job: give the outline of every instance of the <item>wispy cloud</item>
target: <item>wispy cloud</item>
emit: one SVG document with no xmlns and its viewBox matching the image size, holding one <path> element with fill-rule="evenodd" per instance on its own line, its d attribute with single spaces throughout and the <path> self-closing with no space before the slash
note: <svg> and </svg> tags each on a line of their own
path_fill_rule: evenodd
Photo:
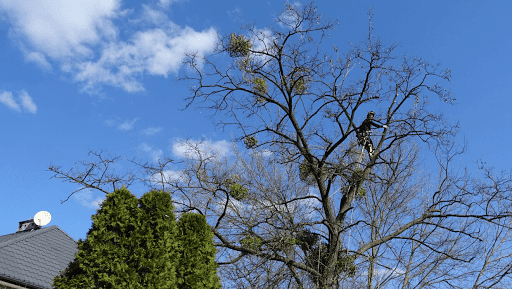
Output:
<svg viewBox="0 0 512 289">
<path fill-rule="evenodd" d="M 185 180 L 185 177 L 182 172 L 173 170 L 165 170 L 160 173 L 156 173 L 154 174 L 150 177 L 150 181 L 153 185 L 162 187 L 163 186 L 165 188 L 169 186 L 165 184 L 167 184 L 177 182 Z"/>
<path fill-rule="evenodd" d="M 265 149 L 261 149 L 256 151 L 255 152 L 255 153 L 259 153 L 260 154 L 264 157 L 271 157 L 273 156 L 273 152 L 271 150 Z"/>
<path fill-rule="evenodd" d="M 239 6 L 233 9 L 234 10 L 227 11 L 227 13 L 231 21 L 235 22 L 239 22 L 243 20 L 242 15 L 242 11 Z"/>
<path fill-rule="evenodd" d="M 34 63 L 44 70 L 51 70 L 51 64 L 49 63 L 44 55 L 44 54 L 37 52 L 31 52 L 27 54 L 26 53 L 25 60 L 28 62 L 32 62 Z"/>
<path fill-rule="evenodd" d="M 150 155 L 150 156 L 154 162 L 158 162 L 159 160 L 163 159 L 164 154 L 162 150 L 153 147 L 147 143 L 145 142 L 144 142 L 138 147 L 145 152 Z"/>
<path fill-rule="evenodd" d="M 142 7 L 143 8 L 140 19 L 137 21 L 140 21 L 146 23 L 157 25 L 165 25 L 171 22 L 168 17 L 164 10 L 160 9 L 153 9 L 151 6 L 143 4 Z"/>
<path fill-rule="evenodd" d="M 37 112 L 37 107 L 30 96 L 28 94 L 26 91 L 21 91 L 23 92 L 19 96 L 23 107 L 31 113 L 34 114 Z"/>
<path fill-rule="evenodd" d="M 159 6 L 163 8 L 168 9 L 172 3 L 178 2 L 180 1 L 184 1 L 182 0 L 159 0 Z"/>
<path fill-rule="evenodd" d="M 231 153 L 231 144 L 225 140 L 213 142 L 210 140 L 186 140 L 176 139 L 172 145 L 172 151 L 174 155 L 181 158 L 185 158 L 198 159 L 200 156 L 204 158 L 213 157 L 222 157 L 227 155 Z"/>
<path fill-rule="evenodd" d="M 128 13 L 120 9 L 121 4 L 120 0 L 104 0 L 72 1 L 62 0 L 48 1 L 36 0 L 28 2 L 9 0 L 2 0 L 0 4 L 0 11 L 6 12 L 10 27 L 10 33 L 24 52 L 26 60 L 35 63 L 44 69 L 51 69 L 51 62 L 56 62 L 63 71 L 71 74 L 74 80 L 80 83 L 81 91 L 93 94 L 98 93 L 103 85 L 108 85 L 121 88 L 128 92 L 136 92 L 145 90 L 139 79 L 145 74 L 166 77 L 171 73 L 176 74 L 182 65 L 185 53 L 193 52 L 203 55 L 213 51 L 217 38 L 216 31 L 212 28 L 201 31 L 196 31 L 189 27 L 182 27 L 169 20 L 162 8 L 166 9 L 176 0 L 161 0 L 151 8 L 150 5 L 143 5 L 142 17 L 146 21 L 129 21 L 128 16 L 133 17 L 134 13 Z M 134 27 L 135 32 L 122 40 L 115 23 L 125 21 L 133 25 L 143 25 L 143 27 Z M 155 27 L 147 29 L 148 22 Z"/>
<path fill-rule="evenodd" d="M 299 15 L 290 10 L 287 10 L 282 13 L 280 17 L 281 19 L 284 23 L 278 21 L 278 25 L 282 28 L 290 29 L 290 27 L 295 27 L 299 20 Z M 291 6 L 296 9 L 300 9 L 302 5 L 300 2 L 296 1 L 293 3 L 291 3 Z"/>
<path fill-rule="evenodd" d="M 21 112 L 21 109 L 19 104 L 14 100 L 11 92 L 2 92 L 4 93 L 0 94 L 0 102 L 7 106 L 9 108 L 15 111 L 20 112 Z"/>
<path fill-rule="evenodd" d="M 137 117 L 132 119 L 128 119 L 121 122 L 121 121 L 118 117 L 114 119 L 108 119 L 104 121 L 105 124 L 110 127 L 115 127 L 120 131 L 126 132 L 130 131 L 134 129 L 135 123 L 140 119 Z"/>
<path fill-rule="evenodd" d="M 112 119 L 108 119 L 104 121 L 106 122 L 105 123 L 106 125 L 111 127 L 115 125 L 116 124 L 116 120 Z"/>
<path fill-rule="evenodd" d="M 137 78 L 144 74 L 167 77 L 169 73 L 177 74 L 186 52 L 197 52 L 201 54 L 211 51 L 216 40 L 216 34 L 214 28 L 198 33 L 188 26 L 177 32 L 167 31 L 159 28 L 138 32 L 134 34 L 129 42 L 110 43 L 101 51 L 101 55 L 97 61 L 91 61 L 78 63 L 70 70 L 75 72 L 75 79 L 83 84 L 84 91 L 91 91 L 102 84 L 106 84 L 122 88 L 128 92 L 137 92 L 145 89 Z"/>
<path fill-rule="evenodd" d="M 275 38 L 270 29 L 264 28 L 266 29 L 254 29 L 255 35 L 251 35 L 251 41 L 253 44 L 253 50 L 264 52 L 264 54 L 255 54 L 255 60 L 261 63 L 265 62 L 270 58 L 267 54 L 272 52 L 274 49 L 273 43 Z"/>
<path fill-rule="evenodd" d="M 95 198 L 93 198 L 93 193 L 92 189 L 85 189 L 81 191 L 74 194 L 73 195 L 74 200 L 81 205 L 88 208 L 93 209 L 98 209 L 100 205 L 104 200 L 106 196 L 99 196 Z"/>
<path fill-rule="evenodd" d="M 161 127 L 150 127 L 140 131 L 140 133 L 146 136 L 152 136 L 161 132 L 164 129 Z"/>
<path fill-rule="evenodd" d="M 397 277 L 398 276 L 405 274 L 406 271 L 397 267 L 393 269 L 383 268 L 376 268 L 374 271 L 374 273 L 375 277 L 379 277 L 384 278 L 391 276 Z M 367 276 L 369 272 L 365 271 L 361 273 L 363 276 Z"/>
<path fill-rule="evenodd" d="M 22 108 L 28 112 L 35 114 L 37 111 L 37 107 L 30 96 L 29 95 L 26 91 L 21 91 L 18 97 L 18 99 L 21 104 L 21 105 L 14 99 L 12 93 L 10 92 L 4 92 L 0 93 L 0 103 L 2 103 L 10 109 L 15 111 L 18 112 L 22 112 Z"/>
<path fill-rule="evenodd" d="M 127 120 L 121 123 L 117 126 L 117 129 L 121 131 L 129 131 L 133 129 L 135 124 L 135 122 L 140 118 L 135 118 L 131 120 Z"/>
</svg>

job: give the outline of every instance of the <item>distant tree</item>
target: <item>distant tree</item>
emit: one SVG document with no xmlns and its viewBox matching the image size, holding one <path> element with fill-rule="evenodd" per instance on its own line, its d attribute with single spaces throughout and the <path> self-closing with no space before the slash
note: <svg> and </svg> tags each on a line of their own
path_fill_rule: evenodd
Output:
<svg viewBox="0 0 512 289">
<path fill-rule="evenodd" d="M 215 249 L 212 242 L 213 234 L 201 215 L 187 214 L 179 227 L 175 219 L 171 197 L 167 192 L 151 191 L 145 194 L 138 200 L 124 187 L 108 195 L 93 219 L 94 223 L 88 233 L 85 241 L 79 240 L 79 250 L 75 259 L 62 274 L 54 279 L 54 287 L 60 288 L 221 288 L 216 274 Z M 175 275 L 178 271 L 180 279 Z M 178 266 L 184 266 L 178 270 Z"/>
<path fill-rule="evenodd" d="M 199 214 L 189 213 L 182 215 L 178 223 L 179 241 L 182 245 L 178 267 L 179 289 L 198 289 L 203 288 L 207 289 L 222 288 L 217 274 L 218 265 L 215 261 L 216 250 L 213 244 L 213 233 L 206 221 L 205 217 Z"/>
</svg>

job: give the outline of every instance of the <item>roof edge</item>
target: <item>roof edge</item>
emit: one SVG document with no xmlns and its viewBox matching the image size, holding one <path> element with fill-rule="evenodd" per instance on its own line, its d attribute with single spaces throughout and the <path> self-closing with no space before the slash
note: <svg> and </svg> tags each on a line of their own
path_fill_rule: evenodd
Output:
<svg viewBox="0 0 512 289">
<path fill-rule="evenodd" d="M 20 234 L 19 232 L 17 233 L 12 233 L 15 234 L 19 234 L 19 237 L 16 237 L 9 240 L 4 243 L 0 244 L 0 248 L 3 247 L 7 246 L 15 242 L 18 242 L 25 239 L 30 238 L 37 235 L 42 234 L 48 231 L 54 230 L 55 229 L 59 230 L 72 240 L 77 244 L 77 241 L 76 241 L 70 236 L 66 232 L 56 225 L 52 225 L 52 226 L 47 227 L 32 231 L 30 231 Z"/>
<path fill-rule="evenodd" d="M 20 281 L 8 278 L 4 276 L 0 276 L 0 285 L 7 286 L 8 288 L 19 289 L 35 289 L 44 288 L 38 286 L 36 287 L 26 284 Z M 8 283 L 10 282 L 15 282 L 13 283 Z M 3 281 L 6 280 L 8 281 Z"/>
</svg>

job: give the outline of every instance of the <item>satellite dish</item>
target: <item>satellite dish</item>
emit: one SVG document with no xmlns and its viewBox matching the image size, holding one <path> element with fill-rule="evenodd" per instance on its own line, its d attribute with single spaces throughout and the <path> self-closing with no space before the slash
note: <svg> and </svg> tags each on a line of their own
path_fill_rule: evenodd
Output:
<svg viewBox="0 0 512 289">
<path fill-rule="evenodd" d="M 39 226 L 43 226 L 49 223 L 51 219 L 51 215 L 49 212 L 45 211 L 38 211 L 34 216 L 34 223 Z"/>
</svg>

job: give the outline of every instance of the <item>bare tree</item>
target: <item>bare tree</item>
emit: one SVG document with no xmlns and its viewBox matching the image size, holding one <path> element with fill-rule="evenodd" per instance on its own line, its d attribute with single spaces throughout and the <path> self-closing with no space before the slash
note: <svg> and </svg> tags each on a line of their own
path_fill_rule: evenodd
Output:
<svg viewBox="0 0 512 289">
<path fill-rule="evenodd" d="M 483 166 L 485 180 L 478 180 L 467 172 L 461 173 L 451 167 L 453 158 L 461 153 L 452 142 L 458 126 L 446 123 L 442 115 L 431 112 L 428 98 L 434 96 L 449 104 L 453 102 L 450 92 L 435 81 L 448 81 L 451 73 L 421 59 L 394 55 L 395 46 L 386 46 L 373 37 L 371 24 L 365 41 L 342 55 L 334 45 L 333 56 L 321 53 L 321 41 L 335 26 L 335 21 L 323 21 L 312 4 L 301 7 L 289 5 L 277 19 L 278 27 L 262 30 L 247 25 L 245 34 L 233 34 L 220 39 L 216 56 L 189 55 L 186 62 L 190 68 L 181 79 L 192 82 L 189 105 L 210 109 L 214 122 L 222 128 L 232 125 L 239 134 L 235 141 L 243 141 L 250 153 L 246 154 L 235 149 L 235 160 L 218 157 L 192 142 L 188 143 L 191 152 L 181 171 L 171 174 L 168 167 L 170 160 L 154 165 L 133 161 L 140 168 L 138 180 L 149 186 L 169 191 L 180 211 L 195 211 L 205 215 L 214 233 L 223 280 L 239 288 L 340 288 L 471 288 L 505 288 L 510 282 L 510 245 L 508 241 L 511 220 L 510 175 L 495 175 Z M 85 164 L 82 170 L 66 173 L 55 167 L 50 168 L 57 176 L 86 187 L 102 190 L 108 183 L 115 184 L 124 178 L 104 178 L 99 167 Z M 358 144 L 355 131 L 361 125 L 357 118 L 365 115 L 370 110 L 376 110 L 379 121 L 386 125 L 381 134 L 371 136 L 376 148 L 368 157 Z M 423 154 L 438 158 L 439 175 L 431 178 L 428 172 L 422 172 L 418 157 Z M 227 66 L 221 60 L 227 53 L 232 59 Z"/>
<path fill-rule="evenodd" d="M 136 180 L 136 174 L 128 171 L 122 172 L 117 171 L 115 167 L 121 160 L 122 156 L 113 156 L 104 150 L 96 151 L 90 149 L 88 155 L 94 159 L 90 161 L 80 161 L 72 168 L 68 170 L 62 170 L 61 166 L 50 165 L 48 169 L 54 173 L 53 178 L 61 179 L 67 182 L 77 184 L 81 187 L 73 192 L 65 199 L 60 202 L 63 203 L 67 201 L 75 193 L 85 189 L 93 189 L 98 190 L 106 194 L 122 187 L 122 185 L 129 186 Z"/>
</svg>

